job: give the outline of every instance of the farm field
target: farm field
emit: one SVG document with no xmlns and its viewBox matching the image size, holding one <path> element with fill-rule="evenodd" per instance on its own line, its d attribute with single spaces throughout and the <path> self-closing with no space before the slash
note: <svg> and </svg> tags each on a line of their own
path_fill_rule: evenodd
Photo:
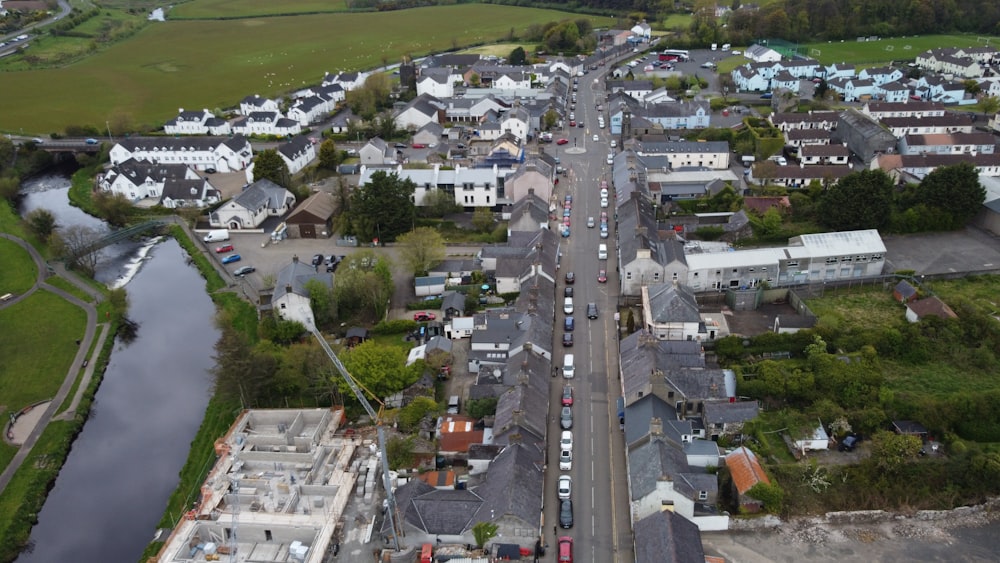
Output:
<svg viewBox="0 0 1000 563">
<path fill-rule="evenodd" d="M 343 12 L 348 9 L 346 0 L 297 0 L 290 2 L 276 2 L 265 0 L 197 0 L 192 2 L 183 3 L 169 9 L 167 18 L 172 19 L 208 19 L 221 18 L 232 19 L 244 17 L 258 17 L 262 16 L 330 12 Z"/>
<path fill-rule="evenodd" d="M 8 110 L 0 113 L 0 130 L 40 134 L 62 131 L 68 125 L 91 125 L 103 127 L 105 121 L 125 115 L 135 123 L 158 125 L 175 116 L 179 108 L 231 108 L 246 94 L 275 95 L 318 82 L 327 71 L 364 69 L 399 60 L 404 54 L 418 56 L 459 46 L 490 42 L 535 24 L 561 20 L 577 16 L 553 10 L 474 4 L 374 13 L 349 13 L 220 21 L 186 21 L 151 24 L 134 37 L 65 68 L 4 73 L 0 104 Z M 460 29 L 441 28 L 438 21 L 462 21 Z"/>
<path fill-rule="evenodd" d="M 869 65 L 894 61 L 915 59 L 919 53 L 932 48 L 945 47 L 960 47 L 983 46 L 987 44 L 974 35 L 926 35 L 897 38 L 884 38 L 876 41 L 862 42 L 847 40 L 839 42 L 826 42 L 802 44 L 799 53 L 804 56 L 808 56 L 825 64 L 846 63 Z M 1000 39 L 991 37 L 990 44 L 996 46 Z"/>
</svg>

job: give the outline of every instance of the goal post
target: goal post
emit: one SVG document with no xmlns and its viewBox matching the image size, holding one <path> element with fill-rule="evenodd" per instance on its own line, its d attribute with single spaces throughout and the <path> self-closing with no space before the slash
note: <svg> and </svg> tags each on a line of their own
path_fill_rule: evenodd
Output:
<svg viewBox="0 0 1000 563">
<path fill-rule="evenodd" d="M 818 57 L 821 56 L 821 49 L 811 48 L 809 52 L 810 56 Z"/>
</svg>

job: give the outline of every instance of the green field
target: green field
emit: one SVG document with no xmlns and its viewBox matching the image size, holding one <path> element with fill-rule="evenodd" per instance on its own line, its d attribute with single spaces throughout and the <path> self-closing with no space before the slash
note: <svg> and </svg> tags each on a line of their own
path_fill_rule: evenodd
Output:
<svg viewBox="0 0 1000 563">
<path fill-rule="evenodd" d="M 176 115 L 178 108 L 230 108 L 247 94 L 276 95 L 319 81 L 325 72 L 368 68 L 399 60 L 405 53 L 416 56 L 460 46 L 491 42 L 530 25 L 569 18 L 573 15 L 551 10 L 475 4 L 425 8 L 381 13 L 322 14 L 299 17 L 258 18 L 245 20 L 168 22 L 150 25 L 134 37 L 65 68 L 4 73 L 0 99 L 0 130 L 40 134 L 61 131 L 69 124 L 103 126 L 106 120 L 128 115 L 134 123 L 158 125 Z M 441 22 L 462 22 L 462 26 L 440 26 Z"/>
<path fill-rule="evenodd" d="M 671 14 L 663 20 L 662 25 L 663 28 L 671 30 L 681 28 L 679 29 L 687 30 L 690 26 L 693 20 L 693 14 Z"/>
<path fill-rule="evenodd" d="M 986 46 L 974 35 L 928 35 L 897 38 L 886 38 L 870 42 L 859 42 L 855 40 L 845 40 L 841 42 L 827 42 L 802 44 L 798 54 L 813 58 L 825 64 L 839 63 L 872 64 L 915 59 L 918 54 L 928 49 L 942 47 L 957 47 Z M 996 46 L 1000 40 L 992 38 L 991 45 Z"/>
<path fill-rule="evenodd" d="M 8 293 L 20 294 L 31 288 L 37 276 L 38 271 L 30 255 L 20 246 L 14 242 L 0 237 L 0 262 L 3 266 L 0 270 L 0 295 Z"/>
<path fill-rule="evenodd" d="M 255 17 L 283 14 L 296 14 L 330 12 L 342 12 L 348 10 L 346 0 L 297 0 L 293 2 L 277 2 L 266 0 L 199 0 L 181 4 L 169 9 L 167 17 L 171 19 L 203 19 L 226 18 Z"/>
</svg>

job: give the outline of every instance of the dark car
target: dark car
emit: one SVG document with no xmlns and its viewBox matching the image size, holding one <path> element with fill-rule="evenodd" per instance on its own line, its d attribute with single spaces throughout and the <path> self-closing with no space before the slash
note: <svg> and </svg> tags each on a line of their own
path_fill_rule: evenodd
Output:
<svg viewBox="0 0 1000 563">
<path fill-rule="evenodd" d="M 574 295 L 574 290 L 572 286 L 566 286 L 564 289 L 564 297 L 573 297 Z"/>
<path fill-rule="evenodd" d="M 567 316 L 564 321 L 564 330 L 568 332 L 572 332 L 575 327 L 574 321 L 574 317 L 570 316 Z"/>
<path fill-rule="evenodd" d="M 587 315 L 588 319 L 598 319 L 598 309 L 596 303 L 588 303 L 587 308 Z"/>
<path fill-rule="evenodd" d="M 567 284 L 571 284 L 575 283 L 575 276 L 573 272 L 567 272 L 565 275 L 565 283 Z"/>
<path fill-rule="evenodd" d="M 572 528 L 573 524 L 573 514 L 572 501 L 569 499 L 565 499 L 561 501 L 560 510 L 560 526 L 565 529 Z"/>
<path fill-rule="evenodd" d="M 324 263 L 324 256 L 321 254 L 317 254 L 313 257 L 312 261 L 312 265 L 314 266 L 318 266 Z"/>
<path fill-rule="evenodd" d="M 233 272 L 233 276 L 242 277 L 251 273 L 255 272 L 255 268 L 252 266 L 244 266 L 237 269 Z"/>
<path fill-rule="evenodd" d="M 563 333 L 562 345 L 565 347 L 573 347 L 573 337 L 572 333 Z"/>
<path fill-rule="evenodd" d="M 848 435 L 839 443 L 838 450 L 841 452 L 850 452 L 854 450 L 857 446 L 860 441 L 859 437 L 855 435 Z"/>
</svg>

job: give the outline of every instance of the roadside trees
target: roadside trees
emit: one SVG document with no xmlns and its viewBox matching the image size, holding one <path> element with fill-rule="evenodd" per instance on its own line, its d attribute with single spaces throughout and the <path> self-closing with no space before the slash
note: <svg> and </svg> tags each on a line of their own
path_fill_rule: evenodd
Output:
<svg viewBox="0 0 1000 563">
<path fill-rule="evenodd" d="M 446 248 L 443 236 L 436 229 L 429 227 L 420 227 L 399 237 L 398 243 L 404 250 L 401 254 L 402 259 L 406 264 L 410 272 L 415 276 L 425 275 L 429 269 L 444 260 Z"/>
</svg>

